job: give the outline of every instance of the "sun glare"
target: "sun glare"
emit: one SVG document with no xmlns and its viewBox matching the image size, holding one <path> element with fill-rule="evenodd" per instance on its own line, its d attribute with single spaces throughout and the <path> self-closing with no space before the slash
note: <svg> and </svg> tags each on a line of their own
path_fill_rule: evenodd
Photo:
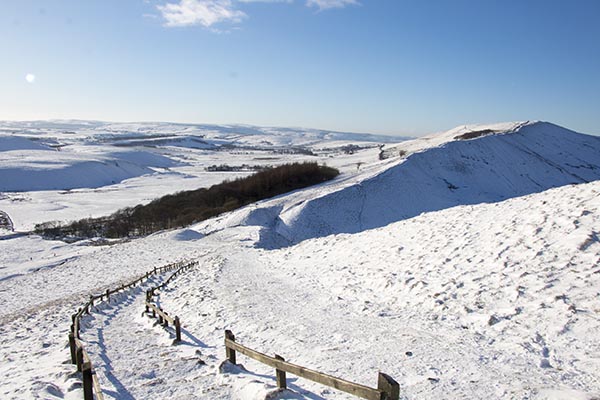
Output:
<svg viewBox="0 0 600 400">
<path fill-rule="evenodd" d="M 35 82 L 36 76 L 34 74 L 28 73 L 25 77 L 26 81 L 29 83 L 33 83 Z"/>
</svg>

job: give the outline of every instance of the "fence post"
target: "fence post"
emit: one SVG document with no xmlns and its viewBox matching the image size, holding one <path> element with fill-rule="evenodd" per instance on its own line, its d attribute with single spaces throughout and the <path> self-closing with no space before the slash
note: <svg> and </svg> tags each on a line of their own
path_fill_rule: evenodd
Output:
<svg viewBox="0 0 600 400">
<path fill-rule="evenodd" d="M 174 320 L 176 336 L 175 342 L 179 342 L 181 341 L 181 332 L 180 321 L 178 316 L 176 316 Z"/>
<path fill-rule="evenodd" d="M 236 353 L 234 349 L 229 348 L 226 343 L 226 356 L 228 361 L 233 364 L 236 364 Z M 225 338 L 231 341 L 235 342 L 235 337 L 231 330 L 226 330 L 225 333 Z"/>
<path fill-rule="evenodd" d="M 110 303 L 110 290 L 108 289 L 107 288 L 106 293 L 107 303 Z"/>
<path fill-rule="evenodd" d="M 71 358 L 71 362 L 72 364 L 76 364 L 77 360 L 76 359 L 76 349 L 75 336 L 73 332 L 72 332 L 68 334 L 69 340 L 69 342 Z"/>
<path fill-rule="evenodd" d="M 93 306 L 94 306 L 94 296 L 92 295 L 90 295 L 90 305 Z"/>
<path fill-rule="evenodd" d="M 77 318 L 73 328 L 74 334 L 77 339 L 81 339 L 80 332 L 80 320 L 81 319 Z"/>
<path fill-rule="evenodd" d="M 76 350 L 76 357 L 77 371 L 80 372 L 82 371 L 83 361 L 83 348 L 81 347 L 77 347 Z"/>
<path fill-rule="evenodd" d="M 282 370 L 276 369 L 276 377 L 277 385 L 279 389 L 287 389 L 286 378 L 286 372 Z M 275 354 L 275 358 L 281 361 L 285 361 L 285 359 L 279 355 Z"/>
<path fill-rule="evenodd" d="M 163 325 L 164 327 L 168 327 L 169 325 L 168 320 L 167 318 L 163 318 Z M 164 311 L 161 307 L 160 310 L 162 313 L 163 311 L 165 315 L 168 315 L 168 313 L 164 312 Z"/>
<path fill-rule="evenodd" d="M 149 290 L 146 290 L 146 295 L 145 310 L 147 314 L 149 311 L 148 303 L 151 301 L 151 297 L 150 292 Z"/>
<path fill-rule="evenodd" d="M 77 338 L 80 339 L 81 339 L 80 333 L 81 325 L 81 318 L 82 308 L 80 308 L 79 307 L 78 312 L 76 319 L 77 322 L 76 327 L 76 331 L 75 333 Z"/>
<path fill-rule="evenodd" d="M 92 369 L 90 363 L 85 363 L 82 367 L 82 376 L 83 384 L 84 400 L 93 400 L 93 386 Z"/>
<path fill-rule="evenodd" d="M 378 390 L 382 392 L 384 400 L 399 400 L 399 385 L 393 378 L 386 374 L 379 372 L 378 379 Z"/>
</svg>

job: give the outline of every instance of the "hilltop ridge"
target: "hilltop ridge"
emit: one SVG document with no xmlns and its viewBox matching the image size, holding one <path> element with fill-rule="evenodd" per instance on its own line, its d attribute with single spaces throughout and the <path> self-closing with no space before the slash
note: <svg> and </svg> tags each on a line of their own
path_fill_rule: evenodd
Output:
<svg viewBox="0 0 600 400">
<path fill-rule="evenodd" d="M 353 233 L 382 226 L 427 212 L 463 205 L 494 202 L 539 192 L 561 186 L 588 182 L 600 179 L 600 138 L 578 133 L 547 122 L 522 122 L 457 128 L 435 135 L 408 141 L 392 147 L 396 155 L 364 169 L 360 174 L 342 177 L 331 183 L 262 203 L 254 208 L 248 208 L 224 217 L 203 229 L 220 229 L 225 226 L 238 225 L 260 226 L 262 230 L 261 246 L 272 247 L 296 243 L 306 239 L 340 233 Z M 472 137 L 464 135 L 470 132 L 483 132 Z"/>
</svg>

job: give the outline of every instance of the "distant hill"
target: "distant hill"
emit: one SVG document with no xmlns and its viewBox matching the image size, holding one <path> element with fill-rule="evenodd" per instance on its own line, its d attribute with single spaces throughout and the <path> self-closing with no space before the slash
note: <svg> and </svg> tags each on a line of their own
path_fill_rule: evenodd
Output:
<svg viewBox="0 0 600 400">
<path fill-rule="evenodd" d="M 198 152 L 263 152 L 263 160 L 254 164 L 268 164 L 271 159 L 294 155 L 310 157 L 330 151 L 347 154 L 360 149 L 375 149 L 385 144 L 396 143 L 407 138 L 302 128 L 284 128 L 237 125 L 183 124 L 157 122 L 131 123 L 113 123 L 94 121 L 55 120 L 19 122 L 0 121 L 0 191 L 11 192 L 97 188 L 118 183 L 131 178 L 158 173 L 171 173 L 170 168 L 187 166 L 190 161 L 198 160 L 197 153 L 191 155 L 190 150 Z M 215 160 L 228 163 L 226 155 L 216 155 Z M 182 176 L 187 172 L 179 171 Z"/>
<path fill-rule="evenodd" d="M 309 128 L 269 127 L 235 124 L 228 125 L 172 123 L 166 122 L 143 122 L 117 123 L 94 121 L 64 120 L 52 120 L 48 121 L 0 121 L 0 132 L 32 136 L 41 140 L 45 137 L 53 137 L 68 143 L 83 140 L 89 143 L 94 142 L 108 144 L 125 144 L 133 141 L 136 145 L 145 143 L 149 146 L 162 145 L 170 141 L 175 145 L 186 145 L 186 141 L 202 141 L 209 147 L 232 146 L 245 147 L 310 146 L 319 145 L 323 142 L 349 142 L 396 143 L 411 138 L 400 136 L 376 135 L 365 133 L 343 132 Z"/>
<path fill-rule="evenodd" d="M 550 123 L 542 122 L 526 122 L 470 127 L 460 127 L 444 133 L 410 141 L 385 149 L 387 160 L 374 165 L 355 176 L 340 179 L 316 189 L 309 189 L 290 197 L 263 203 L 258 209 L 245 209 L 214 222 L 210 229 L 230 224 L 264 225 L 262 246 L 279 246 L 298 242 L 306 239 L 339 233 L 353 233 L 382 226 L 424 213 L 461 205 L 496 202 L 561 186 L 600 180 L 600 138 L 577 133 Z"/>
</svg>

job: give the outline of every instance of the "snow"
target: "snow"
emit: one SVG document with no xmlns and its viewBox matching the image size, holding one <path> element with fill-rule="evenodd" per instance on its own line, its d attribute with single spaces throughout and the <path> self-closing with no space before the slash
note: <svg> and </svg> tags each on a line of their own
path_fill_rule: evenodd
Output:
<svg viewBox="0 0 600 400">
<path fill-rule="evenodd" d="M 174 236 L 174 240 L 187 241 L 191 240 L 195 240 L 203 238 L 205 236 L 200 233 L 191 229 L 186 229 L 179 232 Z"/>
<path fill-rule="evenodd" d="M 459 205 L 501 201 L 510 198 L 543 191 L 553 187 L 600 179 L 600 138 L 579 134 L 551 124 L 550 123 L 512 124 L 509 132 L 479 138 L 475 140 L 447 140 L 464 131 L 453 130 L 440 136 L 439 140 L 425 139 L 436 144 L 432 148 L 423 148 L 423 143 L 406 142 L 403 146 L 417 151 L 404 158 L 396 158 L 364 168 L 362 172 L 349 177 L 344 177 L 320 189 L 317 194 L 311 189 L 270 201 L 259 209 L 247 208 L 210 223 L 204 229 L 208 231 L 234 225 L 262 225 L 268 232 L 280 235 L 282 243 L 297 243 L 305 239 L 339 233 L 353 233 L 386 225 L 392 222 Z M 274 209 L 278 210 L 269 218 L 265 218 L 265 212 Z M 497 129 L 507 124 L 491 126 Z M 488 125 L 479 129 L 491 129 Z M 258 213 L 263 217 L 256 219 Z"/>
<path fill-rule="evenodd" d="M 179 191 L 211 186 L 224 180 L 248 175 L 250 172 L 206 172 L 206 167 L 225 163 L 231 165 L 278 165 L 283 163 L 301 161 L 315 161 L 333 166 L 343 171 L 356 171 L 365 160 L 376 161 L 379 143 L 399 142 L 401 138 L 301 129 L 155 123 L 114 124 L 89 121 L 35 121 L 26 123 L 0 122 L 0 178 L 0 209 L 10 215 L 17 231 L 30 230 L 38 223 L 47 221 L 50 213 L 55 220 L 63 221 L 107 215 L 119 209 L 149 202 L 158 197 Z M 341 148 L 349 144 L 360 145 L 362 149 L 353 154 L 345 154 Z M 314 153 L 283 154 L 293 148 Z"/>
<path fill-rule="evenodd" d="M 83 322 L 82 338 L 96 368 L 106 399 L 155 398 L 260 399 L 268 398 L 319 399 L 351 399 L 349 395 L 288 374 L 289 391 L 277 395 L 274 370 L 238 354 L 238 361 L 245 367 L 221 366 L 225 358 L 224 329 L 231 329 L 240 343 L 268 354 L 279 354 L 288 361 L 373 387 L 380 370 L 398 380 L 402 399 L 470 398 L 591 399 L 600 397 L 600 291 L 600 181 L 598 177 L 598 138 L 582 135 L 545 123 L 496 124 L 495 132 L 473 139 L 457 141 L 456 136 L 477 129 L 462 127 L 428 140 L 429 145 L 405 142 L 410 154 L 377 162 L 377 147 L 351 154 L 331 153 L 332 165 L 342 165 L 343 174 L 335 181 L 268 200 L 196 225 L 135 240 L 107 244 L 88 242 L 68 244 L 11 232 L 0 238 L 0 398 L 82 398 L 80 379 L 69 359 L 66 341 L 71 315 L 89 296 L 128 281 L 155 267 L 184 259 L 198 260 L 201 264 L 176 278 L 158 296 L 159 305 L 182 320 L 183 343 L 173 346 L 173 334 L 142 314 L 145 289 L 166 279 L 168 273 L 99 305 Z M 89 202 L 103 197 L 124 205 L 128 193 L 139 196 L 159 180 L 155 174 L 94 190 L 77 189 L 63 205 L 65 215 L 79 215 Z M 31 191 L 6 194 L 0 205 L 19 226 L 41 217 L 59 194 Z M 249 155 L 182 148 L 171 154 L 187 154 L 187 174 L 207 163 L 233 163 Z M 159 174 L 162 185 L 184 185 L 181 171 Z M 199 182 L 205 174 L 186 179 Z M 15 211 L 24 203 L 23 215 Z"/>
<path fill-rule="evenodd" d="M 0 135 L 0 152 L 3 152 L 17 150 L 48 150 L 48 148 L 40 144 L 34 142 L 28 139 L 20 137 L 16 137 L 4 135 Z"/>
<path fill-rule="evenodd" d="M 0 174 L 2 174 L 2 184 L 0 190 L 9 192 L 50 190 L 84 188 L 96 188 L 123 181 L 130 178 L 152 173 L 151 169 L 146 166 L 131 162 L 127 160 L 111 159 L 95 159 L 83 156 L 62 155 L 61 157 L 49 156 L 45 153 L 35 153 L 30 150 L 26 153 L 18 152 L 12 152 L 5 154 L 0 166 Z"/>
</svg>

